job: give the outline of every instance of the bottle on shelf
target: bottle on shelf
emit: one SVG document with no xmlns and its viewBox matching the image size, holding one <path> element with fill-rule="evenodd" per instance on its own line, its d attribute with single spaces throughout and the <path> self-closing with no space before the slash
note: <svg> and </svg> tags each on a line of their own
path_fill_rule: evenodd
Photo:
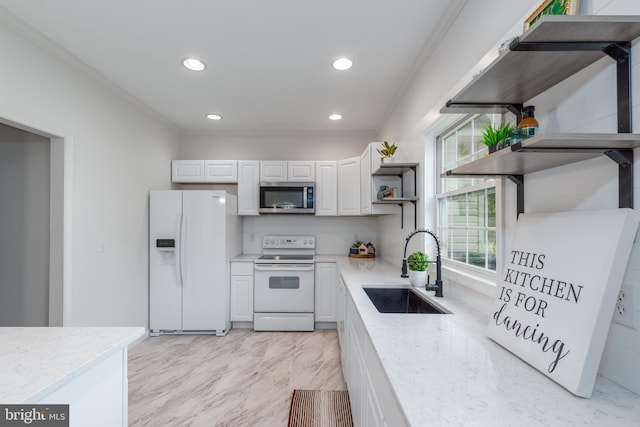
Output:
<svg viewBox="0 0 640 427">
<path fill-rule="evenodd" d="M 524 106 L 522 114 L 522 119 L 518 125 L 522 138 L 529 138 L 537 135 L 539 130 L 539 126 L 538 122 L 535 118 L 534 114 L 535 108 L 534 106 Z"/>
</svg>

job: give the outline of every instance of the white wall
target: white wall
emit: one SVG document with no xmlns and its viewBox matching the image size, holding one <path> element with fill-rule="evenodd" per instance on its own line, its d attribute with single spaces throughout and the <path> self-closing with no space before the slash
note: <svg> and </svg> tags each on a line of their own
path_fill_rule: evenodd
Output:
<svg viewBox="0 0 640 427">
<path fill-rule="evenodd" d="M 89 74 L 86 69 L 64 59 L 64 53 L 54 56 L 35 45 L 41 42 L 38 36 L 17 25 L 4 25 L 9 18 L 2 17 L 0 25 L 0 57 L 12 59 L 4 61 L 0 71 L 1 90 L 0 103 L 0 121 L 20 122 L 36 129 L 55 130 L 55 134 L 73 145 L 71 194 L 73 204 L 68 215 L 72 229 L 71 260 L 68 264 L 71 286 L 69 298 L 71 305 L 70 325 L 148 325 L 148 190 L 153 189 L 167 189 L 171 187 L 169 170 L 170 160 L 178 156 L 178 131 L 98 76 Z M 98 251 L 101 241 L 105 251 Z"/>
<path fill-rule="evenodd" d="M 2 241 L 0 248 L 0 326 L 48 326 L 49 266 L 49 139 L 0 124 L 0 206 L 0 234 Z"/>
<path fill-rule="evenodd" d="M 470 80 L 471 75 L 496 56 L 496 47 L 515 32 L 532 9 L 539 4 L 538 0 L 518 2 L 495 0 L 489 2 L 469 2 L 443 40 L 441 45 L 425 66 L 419 78 L 401 101 L 388 122 L 382 128 L 377 138 L 400 141 L 399 152 L 413 153 L 422 150 L 425 175 L 423 207 L 426 227 L 435 227 L 436 204 L 432 196 L 434 188 L 434 137 L 442 130 L 443 122 L 452 122 L 457 117 L 440 115 L 438 111 L 450 97 Z M 536 106 L 536 115 L 543 130 L 549 132 L 616 132 L 615 87 L 615 67 L 612 60 L 606 58 L 527 103 Z M 604 157 L 525 176 L 525 212 L 533 212 L 617 208 L 617 165 Z M 640 357 L 640 330 L 612 323 L 609 336 L 599 373 L 640 394 L 640 372 L 635 363 Z M 580 14 L 625 15 L 640 15 L 640 4 L 633 0 L 582 0 Z M 445 284 L 453 293 L 476 302 L 489 315 L 492 305 L 486 288 L 463 288 L 458 285 L 468 280 L 462 274 L 454 273 Z M 640 294 L 640 239 L 634 248 L 623 286 L 631 287 L 636 295 Z M 514 187 L 508 181 L 504 185 L 505 207 L 505 245 L 508 246 L 515 218 Z M 397 248 L 405 244 L 391 218 L 380 219 L 379 237 L 390 241 Z M 632 50 L 633 64 L 632 80 L 640 82 L 639 49 L 636 42 Z M 640 97 L 637 84 L 632 84 L 633 92 L 634 122 L 640 127 L 639 107 Z M 638 157 L 640 152 L 636 150 L 634 197 L 637 209 L 640 202 Z M 496 22 L 493 11 L 500 9 L 500 22 Z M 594 260 L 597 260 L 597 242 L 594 242 Z M 636 297 L 636 320 L 640 313 Z M 585 260 L 585 269 L 594 262 Z M 490 20 L 491 25 L 477 25 Z"/>
<path fill-rule="evenodd" d="M 337 160 L 360 155 L 368 143 L 372 141 L 372 134 L 360 132 L 354 132 L 349 134 L 325 132 L 271 132 L 205 133 L 183 133 L 180 149 L 180 158 L 185 160 L 194 159 L 218 159 L 222 160 L 231 159 L 254 160 Z"/>
</svg>

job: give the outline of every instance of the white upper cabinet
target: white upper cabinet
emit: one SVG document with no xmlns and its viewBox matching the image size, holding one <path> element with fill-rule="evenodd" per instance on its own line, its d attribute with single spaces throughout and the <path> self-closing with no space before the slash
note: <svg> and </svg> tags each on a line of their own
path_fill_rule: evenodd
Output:
<svg viewBox="0 0 640 427">
<path fill-rule="evenodd" d="M 237 183 L 238 179 L 237 164 L 238 164 L 237 160 L 204 160 L 204 182 L 217 183 Z"/>
<path fill-rule="evenodd" d="M 360 200 L 360 156 L 351 158 L 338 161 L 338 199 L 337 203 L 338 215 L 361 215 Z"/>
<path fill-rule="evenodd" d="M 177 183 L 237 183 L 237 160 L 172 160 L 172 182 Z"/>
<path fill-rule="evenodd" d="M 361 214 L 366 215 L 372 213 L 372 197 L 371 199 L 372 191 L 371 168 L 371 161 L 372 155 L 371 150 L 374 144 L 369 144 L 366 148 L 361 156 L 360 169 L 360 183 L 361 187 L 360 191 L 361 203 Z"/>
<path fill-rule="evenodd" d="M 315 163 L 316 174 L 315 199 L 315 216 L 333 216 L 337 215 L 337 161 L 319 161 Z"/>
<path fill-rule="evenodd" d="M 288 161 L 288 181 L 311 182 L 315 182 L 315 161 Z"/>
<path fill-rule="evenodd" d="M 181 183 L 200 183 L 204 182 L 205 168 L 204 166 L 205 160 L 172 160 L 172 182 Z"/>
<path fill-rule="evenodd" d="M 265 182 L 315 182 L 315 161 L 260 161 L 260 181 Z"/>
<path fill-rule="evenodd" d="M 238 163 L 238 215 L 259 215 L 259 195 L 260 161 L 244 161 L 240 160 Z"/>
<path fill-rule="evenodd" d="M 288 170 L 286 161 L 260 161 L 260 181 L 265 182 L 286 182 L 288 179 Z"/>
</svg>

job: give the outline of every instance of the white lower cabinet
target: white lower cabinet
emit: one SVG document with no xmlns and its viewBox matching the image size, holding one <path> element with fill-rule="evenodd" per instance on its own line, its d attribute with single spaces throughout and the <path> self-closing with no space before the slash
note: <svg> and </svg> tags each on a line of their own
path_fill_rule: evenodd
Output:
<svg viewBox="0 0 640 427">
<path fill-rule="evenodd" d="M 245 262 L 235 261 L 231 263 L 230 303 L 230 320 L 238 322 L 253 322 L 254 281 L 253 270 L 253 262 Z"/>
<path fill-rule="evenodd" d="M 341 288 L 339 283 L 337 295 L 341 294 L 340 289 L 343 289 L 345 311 L 343 336 L 341 346 L 341 359 L 344 378 L 348 388 L 354 425 L 358 427 L 387 426 L 400 427 L 407 425 L 397 400 L 386 377 L 381 363 L 377 355 L 363 323 L 346 287 Z M 338 329 L 340 337 L 340 320 L 338 320 Z"/>
<path fill-rule="evenodd" d="M 340 347 L 342 348 L 344 340 L 345 312 L 345 302 L 346 304 L 345 294 L 344 283 L 338 271 L 336 271 L 336 326 L 338 334 L 338 338 Z"/>
<path fill-rule="evenodd" d="M 336 322 L 336 290 L 337 268 L 335 263 L 329 262 L 317 262 L 315 265 L 315 322 Z"/>
</svg>

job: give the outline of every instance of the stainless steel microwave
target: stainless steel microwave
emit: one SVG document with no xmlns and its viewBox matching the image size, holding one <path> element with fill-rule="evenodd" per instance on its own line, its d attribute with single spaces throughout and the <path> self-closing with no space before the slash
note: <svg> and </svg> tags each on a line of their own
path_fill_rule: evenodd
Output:
<svg viewBox="0 0 640 427">
<path fill-rule="evenodd" d="M 259 213 L 311 214 L 315 213 L 315 184 L 311 182 L 261 182 L 259 192 L 260 204 Z"/>
</svg>

